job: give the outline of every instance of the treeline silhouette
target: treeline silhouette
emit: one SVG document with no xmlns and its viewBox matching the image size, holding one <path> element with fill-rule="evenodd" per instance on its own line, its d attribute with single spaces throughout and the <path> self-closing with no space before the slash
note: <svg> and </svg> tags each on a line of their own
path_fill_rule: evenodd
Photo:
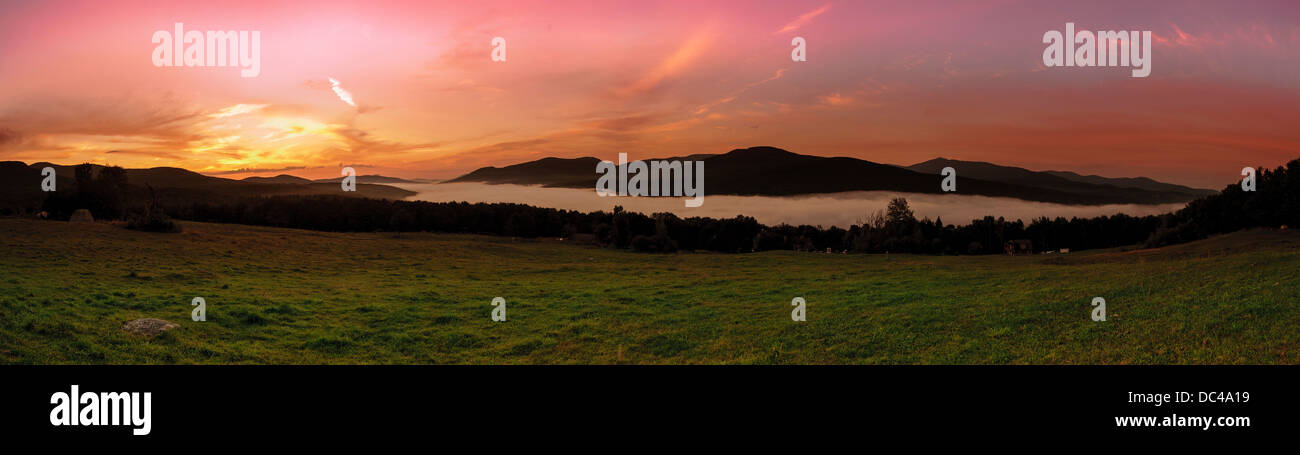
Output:
<svg viewBox="0 0 1300 455">
<path fill-rule="evenodd" d="M 1181 243 L 1252 227 L 1294 227 L 1300 224 L 1300 158 L 1272 170 L 1262 167 L 1258 168 L 1255 191 L 1245 192 L 1240 185 L 1230 185 L 1219 193 L 1189 202 L 1184 208 L 1172 214 L 1162 216 L 1159 224 L 1144 245 L 1152 247 Z"/>
<path fill-rule="evenodd" d="M 58 191 L 49 193 L 40 208 L 51 217 L 59 219 L 68 219 L 75 210 L 82 209 L 89 210 L 96 219 L 120 219 L 128 214 L 128 198 L 127 194 L 130 190 L 125 170 L 120 167 L 104 167 L 97 169 L 87 163 L 75 167 L 75 184 L 74 191 Z"/>
<path fill-rule="evenodd" d="M 77 165 L 74 171 L 75 192 L 50 192 L 40 207 L 47 217 L 66 220 L 78 209 L 88 210 L 95 219 L 108 220 L 125 219 L 127 228 L 147 231 L 177 233 L 181 229 L 164 211 L 158 203 L 155 190 L 151 187 L 142 188 L 130 186 L 124 168 L 113 166 L 97 167 L 89 164 Z"/>
<path fill-rule="evenodd" d="M 245 199 L 224 204 L 198 203 L 166 209 L 178 218 L 207 222 L 247 224 L 329 231 L 421 231 L 499 235 L 525 238 L 548 237 L 573 239 L 605 246 L 651 252 L 670 252 L 680 250 L 703 250 L 729 253 L 771 250 L 878 252 L 901 252 L 939 254 L 985 254 L 1002 252 L 1005 240 L 1030 239 L 1044 248 L 1100 248 L 1141 243 L 1160 223 L 1159 218 L 1118 215 L 1084 219 L 1039 219 L 1027 226 L 1022 222 L 989 217 L 961 226 L 943 224 L 942 220 L 917 219 L 903 197 L 849 229 L 804 225 L 766 226 L 747 216 L 721 219 L 700 217 L 682 218 L 670 213 L 641 214 L 623 210 L 584 212 L 535 207 L 521 204 L 374 200 L 336 196 L 280 196 Z"/>
<path fill-rule="evenodd" d="M 1008 241 L 1029 241 L 1035 251 L 1066 249 L 1076 250 L 1141 245 L 1152 247 L 1180 243 L 1252 227 L 1295 226 L 1300 216 L 1300 160 L 1293 160 L 1284 167 L 1259 170 L 1256 191 L 1246 192 L 1234 183 L 1219 193 L 1198 199 L 1173 214 L 1137 217 L 1120 214 L 1087 218 L 1039 218 L 1027 223 L 988 216 L 965 225 L 946 224 L 940 219 L 917 219 L 904 198 L 893 199 L 885 208 L 869 214 L 848 228 L 801 225 L 766 226 L 747 216 L 722 219 L 698 217 L 682 218 L 670 213 L 641 214 L 623 210 L 584 212 L 505 203 L 399 201 L 336 196 L 293 196 L 247 197 L 218 203 L 205 201 L 136 204 L 159 217 L 164 210 L 179 219 L 345 232 L 369 231 L 470 233 L 530 238 L 549 237 L 646 252 L 701 250 L 732 253 L 769 250 L 941 254 L 991 254 L 1004 252 Z M 76 196 L 52 195 L 46 202 L 47 209 L 65 218 L 72 209 L 89 207 L 99 219 L 122 217 L 129 193 L 124 176 L 112 170 L 84 177 L 78 168 Z"/>
</svg>

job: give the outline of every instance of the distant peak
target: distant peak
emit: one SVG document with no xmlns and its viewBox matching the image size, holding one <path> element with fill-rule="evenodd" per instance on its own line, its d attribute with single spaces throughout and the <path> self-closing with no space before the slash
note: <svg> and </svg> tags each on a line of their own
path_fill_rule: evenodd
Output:
<svg viewBox="0 0 1300 455">
<path fill-rule="evenodd" d="M 744 149 L 735 149 L 729 152 L 728 155 L 765 156 L 788 155 L 797 155 L 794 153 L 780 148 L 769 146 L 757 146 Z"/>
<path fill-rule="evenodd" d="M 599 161 L 599 159 L 592 157 L 563 158 L 555 157 L 545 157 L 534 161 L 539 162 L 560 162 L 583 161 Z"/>
</svg>

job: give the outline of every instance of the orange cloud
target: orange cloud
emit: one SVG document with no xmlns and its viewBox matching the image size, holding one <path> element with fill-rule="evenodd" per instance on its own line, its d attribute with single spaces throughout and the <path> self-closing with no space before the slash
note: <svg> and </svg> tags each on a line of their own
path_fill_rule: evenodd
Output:
<svg viewBox="0 0 1300 455">
<path fill-rule="evenodd" d="M 712 34 L 707 29 L 697 33 L 670 55 L 636 81 L 623 89 L 623 93 L 640 93 L 648 91 L 658 86 L 662 81 L 679 73 L 692 62 L 696 60 L 708 45 Z"/>
<path fill-rule="evenodd" d="M 853 98 L 844 96 L 837 92 L 819 97 L 819 99 L 824 103 L 833 106 L 843 106 L 851 104 L 853 102 Z"/>
</svg>

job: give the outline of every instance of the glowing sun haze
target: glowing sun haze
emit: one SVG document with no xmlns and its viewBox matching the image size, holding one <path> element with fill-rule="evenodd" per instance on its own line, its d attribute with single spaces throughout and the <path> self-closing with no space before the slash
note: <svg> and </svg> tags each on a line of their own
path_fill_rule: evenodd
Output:
<svg viewBox="0 0 1300 455">
<path fill-rule="evenodd" d="M 446 178 L 486 165 L 502 165 L 549 156 L 613 158 L 620 151 L 635 159 L 722 152 L 741 147 L 773 145 L 799 153 L 908 164 L 940 157 L 1117 176 L 1144 176 L 1214 189 L 1237 179 L 1242 166 L 1277 165 L 1300 154 L 1300 4 L 1292 1 L 1210 2 L 1043 1 L 881 2 L 774 1 L 322 2 L 45 2 L 0 3 L 0 159 L 71 164 L 87 161 L 131 167 L 175 166 L 220 176 L 289 173 L 311 177 L 337 177 L 340 165 L 392 176 Z M 1083 30 L 1151 30 L 1154 38 L 1151 77 L 1131 78 L 1127 68 L 1047 68 L 1042 65 L 1042 35 L 1068 22 Z M 237 68 L 171 68 L 152 65 L 153 33 L 179 22 L 189 31 L 258 30 L 262 39 L 260 76 L 242 79 Z M 791 39 L 806 38 L 808 62 L 791 62 Z M 491 62 L 491 39 L 507 39 L 507 62 Z"/>
</svg>

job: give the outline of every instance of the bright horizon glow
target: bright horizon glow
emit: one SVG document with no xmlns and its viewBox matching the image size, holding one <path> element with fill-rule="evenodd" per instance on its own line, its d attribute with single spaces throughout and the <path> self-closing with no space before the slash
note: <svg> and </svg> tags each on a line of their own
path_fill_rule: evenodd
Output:
<svg viewBox="0 0 1300 455">
<path fill-rule="evenodd" d="M 450 178 L 483 166 L 502 166 L 549 156 L 646 159 L 769 145 L 808 155 L 853 157 L 906 166 L 938 157 L 1119 177 L 1143 176 L 1196 187 L 1218 188 L 1239 178 L 1242 166 L 1276 166 L 1300 154 L 1300 5 L 1288 1 L 1140 3 L 1109 1 L 838 2 L 834 1 L 608 2 L 320 2 L 305 10 L 300 3 L 273 0 L 239 5 L 96 1 L 5 2 L 0 11 L 0 160 L 111 164 L 129 167 L 173 166 L 226 177 L 288 173 L 311 178 L 338 177 L 340 167 L 405 178 Z M 1155 41 L 1151 77 L 1132 79 L 1127 68 L 1043 68 L 1041 34 L 1063 28 L 1068 21 L 1085 30 L 1151 30 Z M 178 21 L 188 30 L 260 30 L 261 75 L 243 79 L 236 68 L 157 68 L 150 63 L 153 31 L 170 29 Z M 797 35 L 808 40 L 808 62 L 790 62 L 790 40 Z M 508 40 L 508 61 L 492 63 L 490 41 L 498 35 Z"/>
</svg>

